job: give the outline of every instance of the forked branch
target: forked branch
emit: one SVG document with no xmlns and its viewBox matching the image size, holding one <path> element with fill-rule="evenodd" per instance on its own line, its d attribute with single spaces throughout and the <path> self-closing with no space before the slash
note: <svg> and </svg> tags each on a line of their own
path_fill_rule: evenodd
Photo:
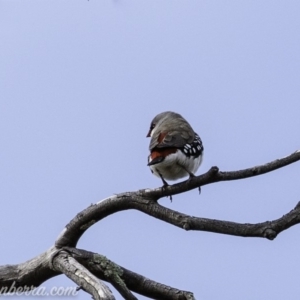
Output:
<svg viewBox="0 0 300 300">
<path fill-rule="evenodd" d="M 279 232 L 299 223 L 297 219 L 290 221 L 291 213 L 296 216 L 299 210 L 293 211 L 279 219 L 274 223 L 272 228 L 267 227 L 268 222 L 256 224 L 245 224 L 188 216 L 159 205 L 156 201 L 160 198 L 181 193 L 209 184 L 221 181 L 237 180 L 260 175 L 270 172 L 283 167 L 300 160 L 300 151 L 296 151 L 290 155 L 265 164 L 238 171 L 225 172 L 219 171 L 218 167 L 213 167 L 206 173 L 186 181 L 163 188 L 147 189 L 115 195 L 102 200 L 95 204 L 90 206 L 78 214 L 66 227 L 56 241 L 56 247 L 68 246 L 75 247 L 80 237 L 90 226 L 104 218 L 119 211 L 131 209 L 136 209 L 156 218 L 187 230 L 192 230 L 207 231 L 240 236 L 275 238 Z M 281 227 L 277 225 L 284 223 Z"/>
<path fill-rule="evenodd" d="M 0 293 L 6 293 L 10 286 L 22 287 L 29 286 L 33 289 L 48 279 L 61 273 L 65 274 L 96 299 L 115 299 L 108 287 L 99 279 L 110 282 L 120 293 L 124 299 L 133 300 L 137 298 L 130 291 L 155 299 L 195 299 L 192 293 L 178 290 L 146 278 L 122 267 L 108 260 L 104 256 L 75 248 L 78 241 L 85 231 L 92 225 L 110 215 L 123 210 L 134 209 L 178 227 L 188 230 L 204 231 L 246 237 L 261 237 L 272 240 L 281 232 L 295 225 L 300 223 L 300 202 L 290 212 L 278 219 L 255 224 L 246 224 L 189 216 L 162 206 L 157 201 L 162 197 L 182 193 L 209 184 L 221 181 L 238 180 L 267 173 L 283 167 L 300 160 L 300 152 L 299 150 L 288 156 L 266 164 L 238 171 L 222 172 L 216 167 L 212 167 L 207 173 L 168 187 L 152 189 L 147 189 L 115 195 L 107 198 L 85 209 L 72 219 L 56 240 L 55 245 L 42 254 L 22 264 L 0 266 Z"/>
</svg>

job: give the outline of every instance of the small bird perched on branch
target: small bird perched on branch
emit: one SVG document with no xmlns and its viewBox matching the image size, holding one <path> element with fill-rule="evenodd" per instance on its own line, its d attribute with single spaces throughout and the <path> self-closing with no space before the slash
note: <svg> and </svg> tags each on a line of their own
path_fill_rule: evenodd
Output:
<svg viewBox="0 0 300 300">
<path fill-rule="evenodd" d="M 204 148 L 201 140 L 197 133 L 196 134 L 190 125 L 181 115 L 171 111 L 167 111 L 159 114 L 153 119 L 147 137 L 151 137 L 149 148 L 150 154 L 148 157 L 148 165 L 150 168 L 152 173 L 162 179 L 164 186 L 168 185 L 166 180 L 175 180 L 187 176 L 194 177 L 202 161 Z"/>
</svg>

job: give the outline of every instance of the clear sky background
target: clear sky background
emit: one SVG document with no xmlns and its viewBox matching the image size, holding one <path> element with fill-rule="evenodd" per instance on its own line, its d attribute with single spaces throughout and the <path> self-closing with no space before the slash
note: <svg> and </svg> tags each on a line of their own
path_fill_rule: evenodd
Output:
<svg viewBox="0 0 300 300">
<path fill-rule="evenodd" d="M 300 1 L 237 1 L 117 0 L 113 1 L 57 0 L 48 1 L 0 0 L 0 170 L 1 228 L 0 265 L 21 263 L 41 253 L 50 247 L 66 224 L 79 212 L 91 204 L 116 193 L 161 186 L 161 181 L 152 175 L 146 164 L 149 141 L 146 137 L 151 119 L 162 111 L 171 110 L 182 114 L 202 138 L 205 149 L 204 161 L 197 174 L 203 173 L 215 165 L 224 171 L 241 169 L 265 163 L 290 154 L 300 148 Z M 187 232 L 136 211 L 125 211 L 109 217 L 90 228 L 80 240 L 78 247 L 99 253 L 127 268 L 170 286 L 194 292 L 197 299 L 213 300 L 218 299 L 296 299 L 300 294 L 300 253 L 299 225 L 280 234 L 274 241 L 256 238 L 243 238 L 203 232 Z M 173 197 L 173 202 L 166 198 L 160 200 L 160 204 L 187 214 L 201 217 L 247 223 L 261 222 L 278 218 L 292 209 L 300 199 L 299 180 L 300 162 L 271 173 L 244 180 L 212 184 L 203 188 L 200 197 L 197 190 Z M 46 282 L 45 287 L 76 285 L 62 275 Z M 76 299 L 90 299 L 89 295 L 81 291 Z"/>
</svg>

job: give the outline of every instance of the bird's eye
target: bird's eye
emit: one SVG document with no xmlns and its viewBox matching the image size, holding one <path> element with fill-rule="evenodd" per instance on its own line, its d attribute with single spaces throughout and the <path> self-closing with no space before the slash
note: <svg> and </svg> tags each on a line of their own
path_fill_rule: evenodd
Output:
<svg viewBox="0 0 300 300">
<path fill-rule="evenodd" d="M 155 126 L 156 125 L 152 123 L 150 127 L 150 130 L 153 130 Z"/>
</svg>

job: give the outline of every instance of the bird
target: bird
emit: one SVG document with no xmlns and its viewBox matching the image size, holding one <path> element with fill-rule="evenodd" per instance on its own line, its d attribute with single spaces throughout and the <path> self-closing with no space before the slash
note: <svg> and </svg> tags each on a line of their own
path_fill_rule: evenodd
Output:
<svg viewBox="0 0 300 300">
<path fill-rule="evenodd" d="M 198 134 L 193 129 L 189 123 L 180 114 L 170 111 L 166 111 L 155 116 L 151 123 L 149 131 L 146 137 L 150 137 L 148 164 L 152 173 L 156 176 L 161 178 L 164 187 L 169 185 L 166 180 L 176 180 L 184 177 L 189 176 L 189 179 L 193 178 L 200 165 L 202 162 L 204 149 L 202 141 Z"/>
</svg>

